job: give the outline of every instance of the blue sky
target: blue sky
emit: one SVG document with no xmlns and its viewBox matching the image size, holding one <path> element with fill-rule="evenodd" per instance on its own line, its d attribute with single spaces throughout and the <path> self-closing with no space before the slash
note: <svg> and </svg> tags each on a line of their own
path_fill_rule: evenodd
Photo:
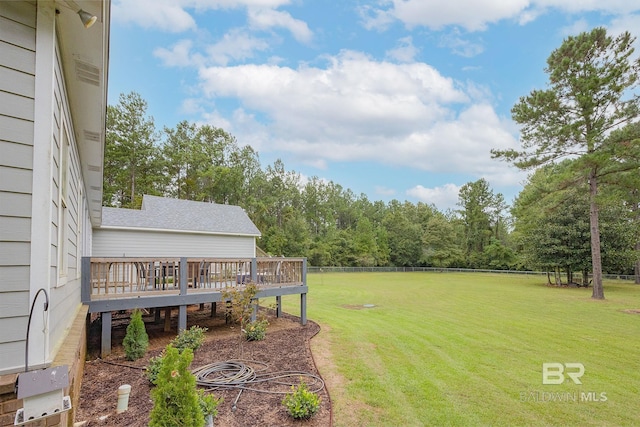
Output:
<svg viewBox="0 0 640 427">
<path fill-rule="evenodd" d="M 288 170 L 333 181 L 370 199 L 434 203 L 440 210 L 455 208 L 460 186 L 483 177 L 509 204 L 521 189 L 526 175 L 509 165 L 490 158 L 490 148 L 518 148 L 518 128 L 510 119 L 510 110 L 519 97 L 546 86 L 545 59 L 568 36 L 603 25 L 613 34 L 640 29 L 640 0 L 125 0 L 113 0 L 110 51 L 109 104 L 116 105 L 120 94 L 136 91 L 145 99 L 158 129 L 173 127 L 182 120 L 221 127 L 236 137 L 240 145 L 250 145 L 258 151 L 263 168 L 280 157 Z"/>
</svg>

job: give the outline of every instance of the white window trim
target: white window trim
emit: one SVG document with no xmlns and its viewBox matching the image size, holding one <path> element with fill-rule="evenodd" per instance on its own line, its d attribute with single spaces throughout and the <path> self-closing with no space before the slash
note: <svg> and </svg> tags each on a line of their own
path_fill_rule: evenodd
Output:
<svg viewBox="0 0 640 427">
<path fill-rule="evenodd" d="M 69 196 L 68 190 L 70 174 L 71 158 L 71 141 L 63 107 L 60 115 L 61 119 L 59 138 L 59 160 L 58 193 L 58 255 L 57 266 L 58 274 L 57 287 L 65 285 L 69 279 L 68 274 L 68 257 L 69 243 L 68 222 L 67 218 L 68 212 L 68 204 L 67 200 Z"/>
</svg>

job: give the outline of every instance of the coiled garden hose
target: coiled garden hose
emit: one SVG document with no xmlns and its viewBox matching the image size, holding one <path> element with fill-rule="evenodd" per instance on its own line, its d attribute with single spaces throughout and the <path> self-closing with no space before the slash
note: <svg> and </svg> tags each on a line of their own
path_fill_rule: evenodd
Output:
<svg viewBox="0 0 640 427">
<path fill-rule="evenodd" d="M 236 409 L 237 402 L 244 390 L 273 394 L 286 394 L 291 392 L 291 387 L 298 385 L 302 380 L 306 383 L 310 391 L 316 393 L 322 390 L 325 386 L 324 382 L 321 377 L 307 372 L 291 371 L 265 372 L 269 369 L 267 364 L 263 362 L 246 360 L 230 360 L 221 362 L 216 362 L 202 366 L 192 371 L 196 378 L 196 383 L 210 391 L 225 389 L 239 389 L 240 391 L 233 404 L 232 411 Z M 251 364 L 258 367 L 257 371 Z"/>
</svg>

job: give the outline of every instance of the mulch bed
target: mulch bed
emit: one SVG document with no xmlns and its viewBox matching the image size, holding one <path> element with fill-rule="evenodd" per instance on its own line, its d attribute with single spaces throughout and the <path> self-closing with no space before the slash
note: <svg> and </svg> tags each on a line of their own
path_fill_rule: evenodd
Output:
<svg viewBox="0 0 640 427">
<path fill-rule="evenodd" d="M 150 341 L 150 346 L 145 357 L 134 362 L 126 361 L 121 345 L 129 319 L 129 313 L 123 313 L 113 318 L 112 354 L 103 360 L 97 357 L 100 347 L 100 328 L 99 319 L 94 319 L 89 334 L 89 359 L 86 363 L 79 402 L 75 415 L 76 424 L 88 427 L 97 426 L 130 427 L 147 426 L 153 403 L 150 397 L 151 386 L 143 369 L 151 357 L 159 355 L 162 350 L 176 335 L 177 325 L 173 319 L 172 332 L 163 332 L 164 320 L 155 325 L 153 314 L 143 316 Z M 227 325 L 219 308 L 216 317 L 211 317 L 209 308 L 202 310 L 191 306 L 188 311 L 188 327 L 196 325 L 208 328 L 204 345 L 195 351 L 192 369 L 212 363 L 237 359 L 252 360 L 268 364 L 269 372 L 296 371 L 319 375 L 309 348 L 309 340 L 321 330 L 316 323 L 310 321 L 304 326 L 300 325 L 299 318 L 285 314 L 280 318 L 276 318 L 271 311 L 265 311 L 269 325 L 265 340 L 248 342 L 240 338 L 238 325 Z M 218 407 L 219 414 L 214 421 L 215 426 L 331 426 L 331 408 L 328 392 L 324 389 L 318 393 L 321 398 L 321 407 L 317 414 L 309 420 L 303 421 L 295 420 L 289 416 L 281 402 L 284 395 L 262 393 L 245 390 L 239 397 L 235 411 L 231 408 L 238 395 L 238 390 L 222 390 L 214 392 L 215 396 L 225 399 Z M 128 410 L 116 415 L 117 389 L 125 383 L 132 386 Z"/>
</svg>

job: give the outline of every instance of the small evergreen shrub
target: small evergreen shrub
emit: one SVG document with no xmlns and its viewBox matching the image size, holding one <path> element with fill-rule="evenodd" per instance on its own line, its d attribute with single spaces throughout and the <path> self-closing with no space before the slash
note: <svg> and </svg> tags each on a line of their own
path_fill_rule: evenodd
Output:
<svg viewBox="0 0 640 427">
<path fill-rule="evenodd" d="M 266 330 L 268 323 L 265 319 L 260 321 L 256 321 L 247 323 L 243 331 L 245 337 L 247 341 L 259 341 L 264 339 L 266 335 Z"/>
<path fill-rule="evenodd" d="M 146 367 L 146 376 L 148 380 L 149 380 L 151 384 L 156 385 L 157 380 L 160 370 L 164 355 L 164 350 L 160 355 L 150 358 L 147 366 Z"/>
<path fill-rule="evenodd" d="M 205 422 L 203 412 L 200 405 L 200 399 L 196 384 L 196 377 L 189 371 L 189 366 L 193 358 L 193 351 L 186 347 L 182 352 L 168 344 L 165 350 L 165 354 L 162 360 L 155 387 L 151 392 L 151 397 L 154 403 L 150 416 L 149 427 L 203 427 Z"/>
<path fill-rule="evenodd" d="M 137 309 L 132 312 L 129 324 L 126 330 L 126 334 L 124 338 L 123 343 L 126 359 L 133 361 L 142 357 L 145 353 L 149 344 L 149 340 L 142 317 L 142 312 Z"/>
<path fill-rule="evenodd" d="M 211 394 L 205 393 L 203 389 L 197 389 L 198 396 L 199 400 L 199 405 L 202 412 L 205 418 L 210 415 L 214 418 L 217 416 L 218 412 L 217 408 L 223 400 L 222 398 L 216 398 Z"/>
<path fill-rule="evenodd" d="M 194 351 L 200 347 L 204 341 L 204 333 L 209 329 L 193 325 L 191 328 L 180 331 L 177 337 L 172 340 L 170 344 L 181 352 L 185 349 L 188 348 Z"/>
<path fill-rule="evenodd" d="M 181 353 L 188 348 L 194 351 L 200 347 L 204 340 L 204 333 L 209 329 L 197 326 L 193 326 L 188 330 L 183 330 L 171 341 L 170 345 Z M 146 368 L 146 375 L 151 384 L 156 385 L 157 379 L 164 356 L 164 350 L 160 355 L 150 358 L 149 362 Z"/>
<path fill-rule="evenodd" d="M 282 401 L 282 404 L 287 408 L 287 412 L 295 419 L 308 419 L 315 415 L 319 409 L 320 405 L 320 397 L 315 393 L 309 390 L 306 383 L 302 379 L 298 387 L 292 386 L 292 393 L 286 395 Z"/>
</svg>

